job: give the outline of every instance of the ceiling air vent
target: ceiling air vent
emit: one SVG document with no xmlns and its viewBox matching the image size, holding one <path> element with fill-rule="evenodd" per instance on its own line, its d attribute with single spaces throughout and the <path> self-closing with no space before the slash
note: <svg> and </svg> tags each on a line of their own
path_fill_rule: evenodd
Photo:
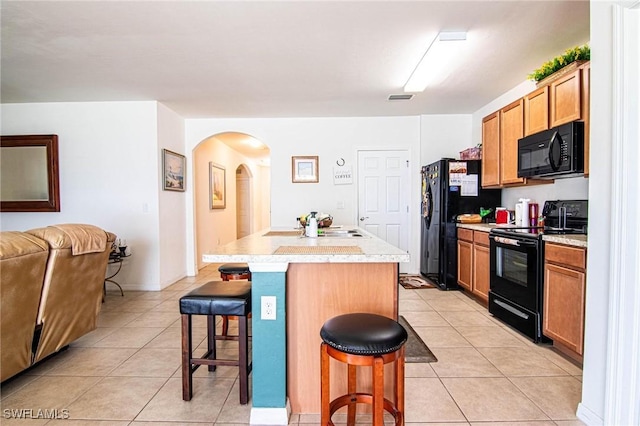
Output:
<svg viewBox="0 0 640 426">
<path fill-rule="evenodd" d="M 391 101 L 410 100 L 414 97 L 414 94 L 391 94 L 393 95 L 389 95 L 388 100 Z"/>
</svg>

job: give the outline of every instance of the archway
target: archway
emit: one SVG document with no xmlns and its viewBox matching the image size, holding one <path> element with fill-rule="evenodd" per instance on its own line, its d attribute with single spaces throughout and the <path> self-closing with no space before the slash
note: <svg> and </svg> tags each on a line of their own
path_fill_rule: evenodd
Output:
<svg viewBox="0 0 640 426">
<path fill-rule="evenodd" d="M 198 271 L 207 265 L 201 261 L 203 254 L 238 238 L 239 217 L 238 206 L 238 183 L 235 172 L 241 171 L 241 176 L 249 177 L 248 181 L 240 183 L 248 185 L 247 191 L 248 199 L 241 204 L 248 207 L 248 211 L 242 213 L 243 227 L 250 232 L 270 226 L 270 150 L 266 145 L 250 135 L 237 132 L 223 132 L 208 137 L 200 142 L 192 151 L 194 216 L 194 250 L 196 267 Z M 223 189 L 220 191 L 221 180 Z"/>
</svg>

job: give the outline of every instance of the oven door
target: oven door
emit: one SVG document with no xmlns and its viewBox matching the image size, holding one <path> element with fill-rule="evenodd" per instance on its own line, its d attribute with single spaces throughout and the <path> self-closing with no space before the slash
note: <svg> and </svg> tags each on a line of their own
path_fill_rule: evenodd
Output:
<svg viewBox="0 0 640 426">
<path fill-rule="evenodd" d="M 536 313 L 539 313 L 540 279 L 539 269 L 541 258 L 540 245 L 538 240 L 504 237 L 490 235 L 490 290 L 501 297 Z"/>
</svg>

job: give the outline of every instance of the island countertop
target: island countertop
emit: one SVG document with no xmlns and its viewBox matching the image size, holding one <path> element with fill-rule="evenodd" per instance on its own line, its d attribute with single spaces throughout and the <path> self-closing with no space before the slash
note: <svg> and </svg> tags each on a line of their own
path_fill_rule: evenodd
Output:
<svg viewBox="0 0 640 426">
<path fill-rule="evenodd" d="M 337 229 L 354 230 L 363 235 L 362 237 L 324 237 L 312 238 L 301 236 L 302 230 L 287 228 L 274 228 L 263 230 L 222 246 L 203 254 L 203 261 L 208 263 L 229 262 L 262 263 L 387 263 L 410 262 L 409 254 L 361 228 L 353 226 L 345 226 Z"/>
</svg>

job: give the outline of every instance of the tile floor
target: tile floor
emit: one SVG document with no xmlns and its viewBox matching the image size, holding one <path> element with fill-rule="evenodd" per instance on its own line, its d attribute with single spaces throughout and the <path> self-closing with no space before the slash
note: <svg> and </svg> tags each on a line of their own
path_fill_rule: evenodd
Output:
<svg viewBox="0 0 640 426">
<path fill-rule="evenodd" d="M 63 423 L 69 425 L 142 426 L 156 424 L 170 426 L 179 424 L 219 426 L 247 425 L 251 406 L 240 406 L 238 402 L 237 368 L 220 366 L 215 374 L 201 367 L 195 374 L 192 402 L 182 402 L 180 374 L 180 332 L 177 302 L 181 295 L 201 284 L 219 277 L 216 265 L 209 265 L 196 277 L 185 278 L 160 292 L 126 292 L 124 297 L 115 289 L 108 292 L 99 320 L 99 328 L 75 342 L 65 351 L 3 385 L 1 391 L 1 425 L 34 425 Z M 575 414 L 581 395 L 581 369 L 546 345 L 534 345 L 527 339 L 491 317 L 486 309 L 461 292 L 444 292 L 437 289 L 406 290 L 400 286 L 400 311 L 439 359 L 436 363 L 406 364 L 406 421 L 408 426 L 444 424 L 449 425 L 581 425 Z M 71 420 L 28 419 L 20 420 L 10 417 L 13 410 L 32 409 L 31 417 L 36 417 L 39 409 Z M 318 415 L 292 415 L 290 424 L 319 424 Z M 205 322 L 194 320 L 195 339 L 205 340 Z M 227 351 L 232 353 L 235 342 L 224 342 Z"/>
</svg>

